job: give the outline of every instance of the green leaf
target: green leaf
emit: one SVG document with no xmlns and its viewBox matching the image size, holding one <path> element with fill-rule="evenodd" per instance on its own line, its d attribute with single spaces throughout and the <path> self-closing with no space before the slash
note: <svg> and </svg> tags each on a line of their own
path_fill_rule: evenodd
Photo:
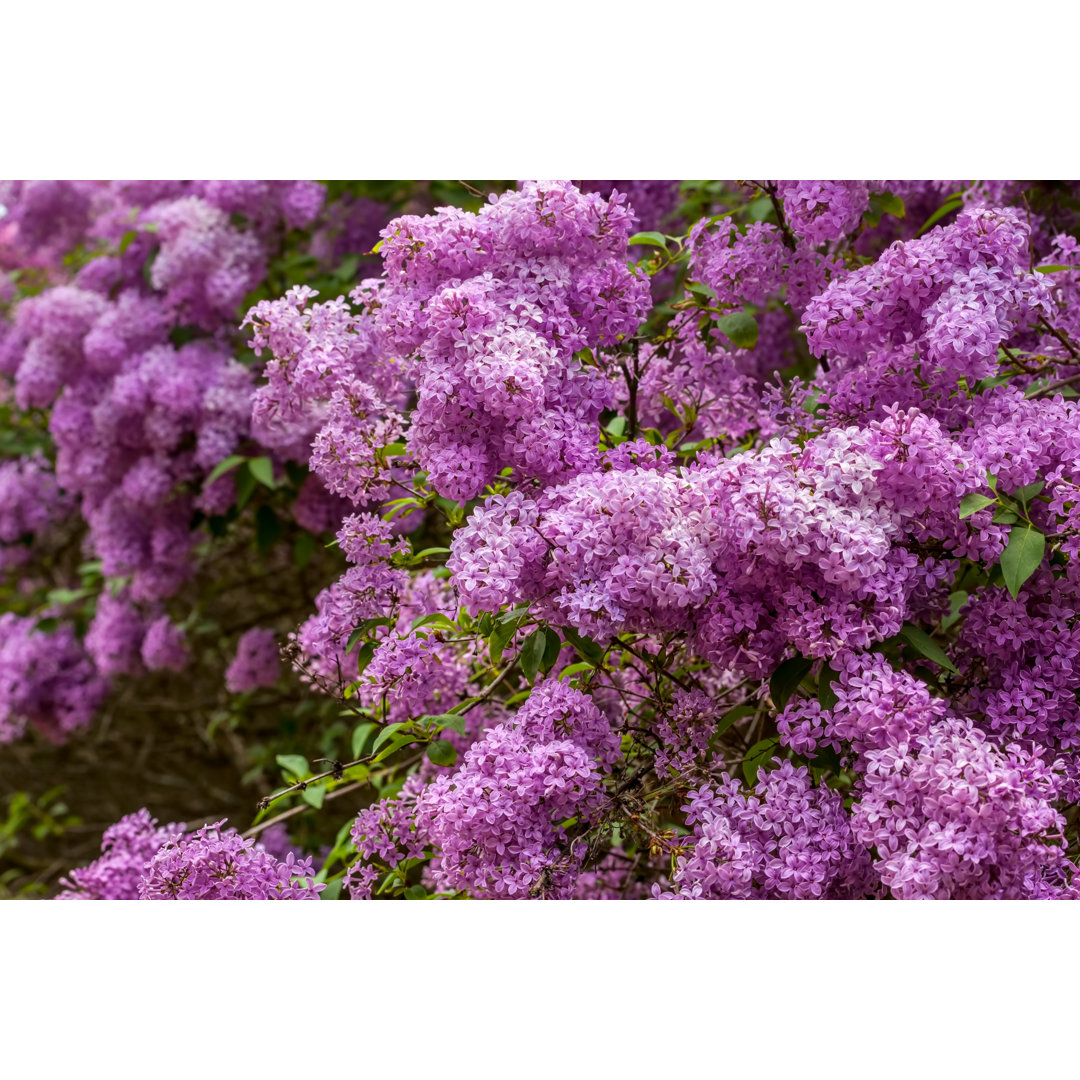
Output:
<svg viewBox="0 0 1080 1080">
<path fill-rule="evenodd" d="M 306 776 L 310 775 L 310 769 L 307 759 L 301 755 L 290 754 L 276 755 L 276 762 L 281 768 L 295 776 L 298 780 L 302 780 Z"/>
<path fill-rule="evenodd" d="M 822 708 L 831 709 L 836 705 L 839 699 L 832 686 L 838 677 L 838 673 L 827 664 L 823 664 L 818 677 L 818 700 Z"/>
<path fill-rule="evenodd" d="M 976 493 L 969 493 L 963 497 L 960 503 L 960 507 L 959 518 L 964 519 L 985 508 L 996 503 L 996 499 Z"/>
<path fill-rule="evenodd" d="M 338 281 L 344 283 L 349 282 L 355 278 L 359 262 L 358 258 L 355 254 L 347 256 L 337 268 L 333 271 L 333 277 Z"/>
<path fill-rule="evenodd" d="M 969 594 L 965 591 L 955 591 L 950 594 L 950 610 L 948 615 L 944 616 L 941 623 L 941 630 L 947 630 L 959 620 L 962 607 L 967 600 Z"/>
<path fill-rule="evenodd" d="M 339 877 L 327 883 L 326 888 L 318 894 L 319 900 L 339 900 L 343 885 L 343 878 Z"/>
<path fill-rule="evenodd" d="M 781 663 L 776 670 L 770 680 L 770 694 L 777 711 L 783 710 L 791 697 L 807 673 L 812 669 L 813 661 L 798 655 Z"/>
<path fill-rule="evenodd" d="M 779 744 L 779 737 L 771 737 L 760 741 L 750 748 L 743 762 L 743 774 L 748 785 L 752 786 L 756 783 L 759 769 L 765 765 L 772 757 Z"/>
<path fill-rule="evenodd" d="M 380 762 L 395 753 L 403 747 L 415 741 L 414 736 L 411 732 L 403 732 L 394 735 L 373 760 L 373 764 Z"/>
<path fill-rule="evenodd" d="M 426 626 L 438 626 L 456 632 L 458 628 L 455 623 L 442 613 L 433 613 L 418 617 L 412 622 L 412 629 L 414 631 Z"/>
<path fill-rule="evenodd" d="M 538 629 L 528 636 L 522 646 L 520 654 L 520 660 L 521 668 L 530 684 L 534 683 L 546 650 L 546 639 L 542 630 Z"/>
<path fill-rule="evenodd" d="M 237 507 L 242 510 L 252 496 L 257 485 L 256 479 L 249 468 L 246 467 L 237 471 L 236 478 Z"/>
<path fill-rule="evenodd" d="M 996 511 L 992 519 L 992 524 L 1013 524 L 1019 520 L 1018 516 L 1013 510 L 1003 507 Z"/>
<path fill-rule="evenodd" d="M 771 201 L 767 195 L 762 195 L 748 203 L 746 208 L 749 217 L 752 222 L 757 223 L 764 221 L 772 214 L 774 209 Z"/>
<path fill-rule="evenodd" d="M 1040 266 L 1035 268 L 1038 273 L 1047 274 L 1063 271 L 1080 269 L 1080 266 L 1067 264 L 1056 264 L 1052 265 Z"/>
<path fill-rule="evenodd" d="M 576 630 L 570 627 L 559 627 L 562 635 L 581 657 L 588 662 L 595 668 L 602 668 L 605 650 L 601 645 L 592 639 L 581 634 Z"/>
<path fill-rule="evenodd" d="M 251 459 L 248 462 L 248 467 L 254 477 L 258 482 L 271 489 L 276 487 L 273 474 L 273 464 L 269 457 L 264 456 Z"/>
<path fill-rule="evenodd" d="M 545 628 L 543 632 L 545 640 L 545 647 L 541 666 L 541 670 L 546 674 L 553 668 L 558 659 L 563 643 L 556 631 L 551 628 Z"/>
<path fill-rule="evenodd" d="M 1030 501 L 1041 493 L 1045 486 L 1045 481 L 1040 480 L 1019 488 L 1014 492 L 1012 497 L 1017 500 L 1026 508 Z"/>
<path fill-rule="evenodd" d="M 309 532 L 301 532 L 296 538 L 293 544 L 293 562 L 295 567 L 302 570 L 309 562 L 314 552 L 315 538 Z"/>
<path fill-rule="evenodd" d="M 667 252 L 668 248 L 667 240 L 663 234 L 653 231 L 637 233 L 628 240 L 628 246 L 643 245 L 658 247 Z"/>
<path fill-rule="evenodd" d="M 437 554 L 449 553 L 451 549 L 447 547 L 431 547 L 422 550 L 414 554 L 412 558 L 414 562 L 418 562 L 427 557 Z"/>
<path fill-rule="evenodd" d="M 523 616 L 517 616 L 505 622 L 498 621 L 489 639 L 489 651 L 492 663 L 496 665 L 500 663 L 505 649 L 517 631 L 519 622 Z"/>
<path fill-rule="evenodd" d="M 872 193 L 869 198 L 869 207 L 864 215 L 871 227 L 875 227 L 879 224 L 882 217 L 888 214 L 904 219 L 906 211 L 905 205 L 902 199 L 888 192 Z"/>
<path fill-rule="evenodd" d="M 963 204 L 963 199 L 957 196 L 953 196 L 928 218 L 919 231 L 919 235 L 927 231 L 941 219 L 950 213 L 960 208 Z"/>
<path fill-rule="evenodd" d="M 361 675 L 371 661 L 378 646 L 375 642 L 368 641 L 364 643 L 357 651 L 357 674 Z"/>
<path fill-rule="evenodd" d="M 686 286 L 687 291 L 701 302 L 701 306 L 709 307 L 717 300 L 715 291 L 703 283 L 699 282 L 689 282 Z"/>
<path fill-rule="evenodd" d="M 260 505 L 256 513 L 256 542 L 260 554 L 265 555 L 273 546 L 282 535 L 282 527 L 273 509 L 266 505 Z"/>
<path fill-rule="evenodd" d="M 244 456 L 238 455 L 231 455 L 215 466 L 204 482 L 204 487 L 207 487 L 220 477 L 231 470 L 242 464 L 247 460 Z"/>
<path fill-rule="evenodd" d="M 432 727 L 434 731 L 440 731 L 449 728 L 464 736 L 467 727 L 465 717 L 459 714 L 445 713 L 447 714 L 427 715 L 420 718 L 421 723 Z"/>
<path fill-rule="evenodd" d="M 748 349 L 753 349 L 758 339 L 758 328 L 755 317 L 748 312 L 742 311 L 721 316 L 717 321 L 717 327 L 737 348 Z"/>
<path fill-rule="evenodd" d="M 754 707 L 749 705 L 738 705 L 729 710 L 724 715 L 719 722 L 713 737 L 721 735 L 731 728 L 735 723 L 749 715 L 753 715 L 756 711 Z"/>
<path fill-rule="evenodd" d="M 1005 584 L 1012 597 L 1016 598 L 1020 589 L 1041 564 L 1045 553 L 1045 537 L 1042 532 L 1032 526 L 1020 527 L 1014 526 L 1010 531 L 1009 542 L 999 559 Z"/>
<path fill-rule="evenodd" d="M 452 744 L 444 740 L 437 740 L 428 746 L 426 752 L 427 756 L 434 764 L 445 767 L 451 767 L 457 763 L 457 750 Z"/>
<path fill-rule="evenodd" d="M 595 670 L 594 664 L 584 661 L 570 664 L 560 672 L 558 677 L 560 681 L 566 680 L 584 672 Z"/>
<path fill-rule="evenodd" d="M 405 900 L 426 900 L 428 897 L 428 893 L 425 887 L 421 884 L 417 884 L 408 887 L 404 893 Z"/>
<path fill-rule="evenodd" d="M 326 795 L 326 787 L 320 784 L 306 787 L 300 794 L 303 800 L 316 809 L 321 809 Z"/>
<path fill-rule="evenodd" d="M 372 752 L 375 753 L 405 727 L 407 722 L 400 722 L 385 726 L 376 738 L 372 747 Z"/>
<path fill-rule="evenodd" d="M 376 729 L 377 725 L 371 722 L 367 722 L 358 725 L 354 730 L 352 734 L 352 754 L 354 759 L 358 759 L 362 756 L 364 748 L 372 732 Z"/>
<path fill-rule="evenodd" d="M 389 627 L 391 624 L 389 619 L 385 617 L 377 617 L 363 620 L 350 634 L 347 643 L 346 654 L 350 653 L 360 639 L 370 630 L 378 626 L 383 625 Z"/>
<path fill-rule="evenodd" d="M 905 623 L 898 634 L 922 655 L 936 664 L 955 674 L 959 673 L 943 650 L 932 639 L 926 632 L 910 623 Z"/>
</svg>

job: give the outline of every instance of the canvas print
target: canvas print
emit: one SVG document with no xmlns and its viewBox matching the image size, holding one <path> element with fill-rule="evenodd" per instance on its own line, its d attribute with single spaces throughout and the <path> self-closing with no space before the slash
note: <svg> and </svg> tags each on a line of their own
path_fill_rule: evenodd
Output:
<svg viewBox="0 0 1080 1080">
<path fill-rule="evenodd" d="M 73 181 L 0 181 L 0 896 L 7 899 L 230 900 L 1074 899 L 1078 894 L 1080 765 L 1080 185 L 1077 181 L 866 180 Z"/>
</svg>

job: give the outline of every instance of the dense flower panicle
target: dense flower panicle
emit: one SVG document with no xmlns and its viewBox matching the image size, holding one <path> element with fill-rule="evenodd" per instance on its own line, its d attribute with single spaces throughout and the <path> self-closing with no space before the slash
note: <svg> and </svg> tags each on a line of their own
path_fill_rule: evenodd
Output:
<svg viewBox="0 0 1080 1080">
<path fill-rule="evenodd" d="M 599 790 L 599 773 L 584 748 L 567 739 L 535 744 L 523 732 L 507 725 L 494 728 L 468 750 L 461 768 L 452 777 L 438 776 L 419 797 L 417 816 L 420 829 L 439 851 L 432 865 L 433 880 L 440 889 L 467 890 L 474 896 L 502 898 L 527 895 L 545 871 L 556 874 L 555 890 L 569 888 L 575 867 L 563 860 L 560 843 L 565 831 L 556 823 L 576 815 Z"/>
<path fill-rule="evenodd" d="M 161 616 L 148 626 L 141 648 L 142 660 L 148 670 L 163 670 L 180 671 L 186 666 L 190 657 L 185 631 L 174 623 L 168 616 Z"/>
<path fill-rule="evenodd" d="M 60 488 L 53 472 L 41 454 L 0 462 L 0 573 L 22 564 L 30 559 L 32 551 L 44 547 L 50 539 L 50 535 L 71 511 L 73 502 Z"/>
<path fill-rule="evenodd" d="M 144 221 L 156 227 L 160 248 L 151 268 L 150 277 L 153 288 L 164 294 L 164 302 L 184 320 L 210 330 L 220 318 L 231 316 L 243 298 L 265 274 L 263 250 L 255 238 L 234 228 L 225 212 L 197 197 L 189 196 L 171 202 L 159 203 L 143 214 Z"/>
<path fill-rule="evenodd" d="M 284 843 L 285 852 L 271 850 L 275 845 L 242 838 L 233 828 L 223 830 L 224 820 L 187 834 L 182 824 L 160 827 L 145 808 L 124 818 L 106 830 L 102 842 L 102 856 L 88 866 L 71 870 L 57 899 L 128 900 L 315 900 L 326 885 L 314 883 L 313 859 L 297 858 L 297 850 Z"/>
<path fill-rule="evenodd" d="M 1076 617 L 1080 598 L 1075 571 L 1056 581 L 1044 570 L 1028 581 L 1016 600 L 999 588 L 983 587 L 967 598 L 956 654 L 963 665 L 979 677 L 960 701 L 966 714 L 978 718 L 983 729 L 998 741 L 1031 743 L 1042 747 L 1060 770 L 1061 796 L 1071 802 L 1080 796 L 1080 660 L 1080 630 Z"/>
<path fill-rule="evenodd" d="M 679 194 L 679 182 L 670 180 L 591 180 L 580 183 L 580 191 L 587 193 L 595 192 L 606 198 L 617 192 L 626 195 L 628 205 L 636 217 L 640 231 L 656 231 L 666 227 L 669 231 L 675 227 L 670 220 L 677 207 Z"/>
<path fill-rule="evenodd" d="M 417 829 L 415 820 L 417 796 L 424 788 L 424 781 L 415 774 L 407 779 L 400 793 L 394 798 L 380 800 L 359 813 L 352 826 L 351 837 L 361 858 L 346 873 L 345 884 L 351 899 L 371 899 L 373 886 L 382 872 L 380 864 L 391 870 L 407 859 L 420 859 L 425 855 L 426 836 Z"/>
<path fill-rule="evenodd" d="M 388 351 L 405 359 L 404 373 L 416 387 L 417 403 L 408 437 L 409 448 L 441 495 L 461 500 L 474 497 L 498 474 L 497 463 L 509 465 L 517 476 L 551 481 L 596 466 L 593 424 L 611 400 L 611 386 L 599 370 L 584 367 L 575 355 L 584 348 L 613 344 L 636 329 L 649 308 L 649 281 L 626 265 L 626 243 L 634 220 L 622 196 L 584 195 L 569 183 L 525 183 L 519 191 L 504 193 L 475 215 L 445 208 L 428 217 L 402 217 L 382 230 L 385 279 L 372 320 Z"/>
<path fill-rule="evenodd" d="M 952 226 L 938 226 L 919 239 L 895 243 L 873 263 L 839 277 L 807 306 L 802 320 L 812 354 L 829 359 L 830 371 L 822 380 L 829 408 L 842 416 L 866 415 L 894 403 L 955 417 L 967 400 L 952 401 L 961 377 L 969 387 L 998 372 L 998 349 L 1018 327 L 1053 310 L 1051 290 L 1043 275 L 1034 274 L 1028 249 L 1029 229 L 1021 215 L 1011 209 L 979 207 L 965 210 Z"/>
<path fill-rule="evenodd" d="M 226 688 L 233 694 L 275 685 L 280 673 L 280 658 L 276 635 L 273 630 L 256 627 L 245 632 L 237 642 L 236 653 L 225 674 Z"/>
<path fill-rule="evenodd" d="M 723 223 L 715 230 L 710 229 L 708 220 L 704 219 L 690 229 L 691 271 L 695 278 L 713 289 L 720 304 L 764 306 L 772 297 L 782 299 L 798 315 L 815 296 L 823 291 L 831 277 L 841 271 L 841 264 L 831 256 L 819 253 L 812 245 L 802 241 L 793 250 L 786 245 L 783 234 L 776 225 L 760 222 L 747 226 L 744 231 Z"/>
<path fill-rule="evenodd" d="M 911 739 L 868 752 L 858 798 L 852 809 L 852 829 L 863 845 L 876 851 L 875 871 L 896 898 L 1020 899 L 1069 891 L 1070 885 L 1048 886 L 1068 872 L 1063 835 L 1064 818 L 1053 806 L 1058 789 L 1052 768 L 1036 753 L 1015 744 L 998 747 L 963 719 L 944 719 Z"/>
<path fill-rule="evenodd" d="M 36 628 L 35 620 L 9 612 L 0 615 L 0 743 L 9 742 L 23 733 L 29 722 L 48 737 L 58 741 L 71 732 L 88 724 L 106 696 L 107 685 L 77 639 L 73 627 L 64 624 L 48 633 Z"/>
<path fill-rule="evenodd" d="M 145 900 L 299 900 L 316 899 L 326 885 L 314 883 L 314 870 L 311 858 L 299 860 L 291 852 L 281 862 L 251 839 L 244 839 L 233 829 L 222 831 L 223 821 L 202 828 L 191 834 L 170 837 L 151 859 L 139 883 L 139 898 Z"/>
<path fill-rule="evenodd" d="M 151 861 L 163 845 L 183 833 L 183 826 L 175 824 L 160 827 L 146 809 L 141 809 L 106 829 L 102 839 L 102 856 L 87 866 L 70 871 L 68 877 L 62 880 L 63 889 L 56 899 L 115 900 L 136 900 L 140 898 L 140 883 Z"/>
<path fill-rule="evenodd" d="M 339 580 L 320 592 L 315 601 L 316 612 L 297 629 L 295 637 L 309 670 L 336 683 L 349 665 L 346 655 L 350 634 L 365 620 L 386 618 L 393 623 L 398 623 L 403 599 L 411 588 L 408 572 L 393 565 L 391 557 L 408 549 L 408 541 L 393 538 L 392 524 L 372 514 L 360 513 L 345 517 L 337 534 L 340 548 L 352 565 Z"/>
<path fill-rule="evenodd" d="M 311 303 L 317 291 L 298 285 L 279 300 L 259 302 L 247 315 L 242 325 L 253 327 L 251 346 L 258 357 L 265 351 L 272 353 L 264 371 L 267 381 L 255 394 L 252 405 L 252 429 L 262 442 L 295 459 L 306 463 L 315 437 L 323 432 L 323 459 L 339 466 L 333 477 L 325 477 L 331 490 L 342 487 L 358 494 L 363 478 L 349 479 L 349 467 L 372 470 L 379 466 L 374 453 L 387 445 L 374 439 L 384 431 L 392 443 L 391 430 L 401 398 L 401 369 L 391 356 L 383 354 L 367 317 L 353 312 L 343 297 L 322 303 Z M 335 439 L 348 441 L 352 458 L 339 463 L 333 447 Z M 371 296 L 363 285 L 352 294 L 361 309 Z M 355 435 L 348 430 L 354 425 L 360 429 Z"/>
<path fill-rule="evenodd" d="M 417 633 L 410 633 L 405 636 L 390 635 L 376 649 L 364 671 L 359 690 L 360 699 L 365 705 L 385 709 L 385 722 L 396 723 L 421 715 L 442 713 L 468 695 L 470 668 L 460 660 L 454 647 Z"/>
<path fill-rule="evenodd" d="M 867 432 L 853 428 L 832 430 L 799 447 L 777 439 L 766 448 L 677 473 L 645 468 L 585 474 L 534 499 L 516 493 L 491 498 L 454 537 L 449 565 L 465 605 L 474 612 L 527 601 L 550 620 L 601 637 L 628 630 L 689 632 L 707 660 L 765 674 L 791 644 L 808 656 L 827 656 L 844 648 L 867 646 L 900 630 L 911 591 L 941 579 L 948 565 L 921 561 L 901 543 L 909 529 L 965 550 L 973 543 L 955 512 L 961 496 L 982 484 L 972 458 L 940 436 L 936 425 L 915 414 L 893 414 Z M 909 468 L 920 479 L 914 484 L 898 475 Z"/>
<path fill-rule="evenodd" d="M 619 739 L 606 718 L 587 695 L 551 678 L 540 683 L 517 713 L 486 731 L 466 752 L 457 772 L 439 774 L 426 786 L 415 777 L 397 801 L 379 803 L 359 816 L 352 835 L 363 857 L 380 859 L 390 868 L 431 848 L 430 884 L 436 891 L 465 892 L 477 897 L 510 898 L 532 896 L 570 897 L 580 865 L 577 857 L 560 851 L 565 832 L 560 822 L 575 815 L 587 817 L 600 791 L 601 770 L 609 769 L 619 755 Z M 377 864 L 356 867 L 350 883 L 354 895 L 367 897 L 380 872 Z"/>
<path fill-rule="evenodd" d="M 127 596 L 122 594 L 114 595 L 106 593 L 99 597 L 96 613 L 85 638 L 86 648 L 101 673 L 106 676 L 139 674 L 141 668 L 141 651 L 146 630 L 143 618 Z"/>
<path fill-rule="evenodd" d="M 90 227 L 95 207 L 103 192 L 103 185 L 92 181 L 32 180 L 28 181 L 0 181 L 0 204 L 8 210 L 4 225 L 13 225 L 17 230 L 19 247 L 28 254 L 45 253 L 48 259 L 53 259 L 80 242 Z"/>
<path fill-rule="evenodd" d="M 815 246 L 839 239 L 856 229 L 869 205 L 870 185 L 864 181 L 842 181 L 815 180 L 811 181 L 778 181 L 777 192 L 783 202 L 785 217 L 793 232 L 800 238 Z"/>
<path fill-rule="evenodd" d="M 746 899 L 844 899 L 864 897 L 875 891 L 869 856 L 853 834 L 840 794 L 824 787 L 812 788 L 807 768 L 795 768 L 789 761 L 773 762 L 777 767 L 759 772 L 758 782 L 748 796 L 726 773 L 715 786 L 706 785 L 690 793 L 684 811 L 694 831 L 688 854 L 677 855 L 671 898 Z M 664 896 L 658 886 L 653 895 Z"/>
</svg>

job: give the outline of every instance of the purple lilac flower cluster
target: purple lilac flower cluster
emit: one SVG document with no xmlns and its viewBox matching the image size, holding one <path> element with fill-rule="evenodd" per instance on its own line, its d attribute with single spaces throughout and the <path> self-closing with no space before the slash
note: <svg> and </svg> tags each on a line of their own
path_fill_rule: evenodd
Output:
<svg viewBox="0 0 1080 1080">
<path fill-rule="evenodd" d="M 223 829 L 224 820 L 187 834 L 179 824 L 160 827 L 144 808 L 107 829 L 102 839 L 102 856 L 88 866 L 71 871 L 57 899 L 110 900 L 315 900 L 326 885 L 315 883 L 312 858 L 297 858 L 291 849 L 281 860 L 253 839 L 245 839 L 233 829 Z"/>
<path fill-rule="evenodd" d="M 694 830 L 689 852 L 676 858 L 671 898 L 748 899 L 844 899 L 864 896 L 874 890 L 869 854 L 856 838 L 839 794 L 822 787 L 812 788 L 807 770 L 778 759 L 771 770 L 762 770 L 751 794 L 744 793 L 740 784 L 724 774 L 716 785 L 690 791 L 684 811 Z M 664 896 L 658 885 L 654 895 Z"/>
<path fill-rule="evenodd" d="M 49 738 L 60 741 L 69 733 L 88 724 L 107 694 L 107 684 L 76 637 L 73 627 L 64 624 L 49 632 L 38 629 L 35 620 L 9 612 L 0 615 L 0 743 L 9 742 L 23 733 L 29 723 Z"/>
<path fill-rule="evenodd" d="M 0 375 L 7 377 L 12 405 L 21 410 L 46 410 L 55 468 L 38 452 L 0 464 L 0 571 L 7 571 L 48 549 L 52 534 L 68 539 L 85 529 L 85 555 L 99 561 L 101 576 L 127 580 L 121 593 L 101 593 L 85 645 L 100 675 L 136 674 L 146 669 L 180 671 L 191 654 L 185 635 L 164 608 L 192 578 L 198 562 L 196 523 L 205 515 L 224 514 L 235 500 L 232 475 L 206 485 L 207 475 L 250 436 L 255 379 L 250 369 L 235 359 L 238 304 L 265 278 L 268 259 L 285 230 L 312 228 L 325 203 L 325 185 L 309 181 L 181 181 L 93 182 L 33 181 L 0 183 L 5 234 L 21 264 L 46 268 L 53 284 L 12 304 L 9 320 L 0 318 Z M 346 506 L 313 477 L 295 514 L 304 527 L 334 528 Z M 70 730 L 72 710 L 66 707 L 51 726 L 56 732 Z M 47 679 L 37 705 L 52 699 Z M 87 702 L 101 702 L 96 685 Z M 25 586 L 36 582 L 27 568 Z"/>
</svg>

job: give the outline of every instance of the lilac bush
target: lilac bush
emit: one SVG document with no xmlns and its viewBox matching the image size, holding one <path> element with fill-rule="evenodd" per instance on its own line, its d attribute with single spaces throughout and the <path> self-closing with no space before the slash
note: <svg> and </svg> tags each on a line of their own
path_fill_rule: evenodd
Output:
<svg viewBox="0 0 1080 1080">
<path fill-rule="evenodd" d="M 244 834 L 214 826 L 159 830 L 145 812 L 115 825 L 97 863 L 69 875 L 65 893 L 106 898 L 1074 898 L 1079 790 L 1080 449 L 1075 401 L 1080 375 L 1080 220 L 1073 181 L 521 181 L 422 205 L 413 189 L 355 189 L 301 182 L 9 185 L 18 273 L 0 337 L 10 441 L 0 468 L 0 559 L 13 609 L 0 618 L 0 739 L 67 736 L 127 687 L 208 670 L 200 703 L 246 768 L 254 817 Z"/>
</svg>

